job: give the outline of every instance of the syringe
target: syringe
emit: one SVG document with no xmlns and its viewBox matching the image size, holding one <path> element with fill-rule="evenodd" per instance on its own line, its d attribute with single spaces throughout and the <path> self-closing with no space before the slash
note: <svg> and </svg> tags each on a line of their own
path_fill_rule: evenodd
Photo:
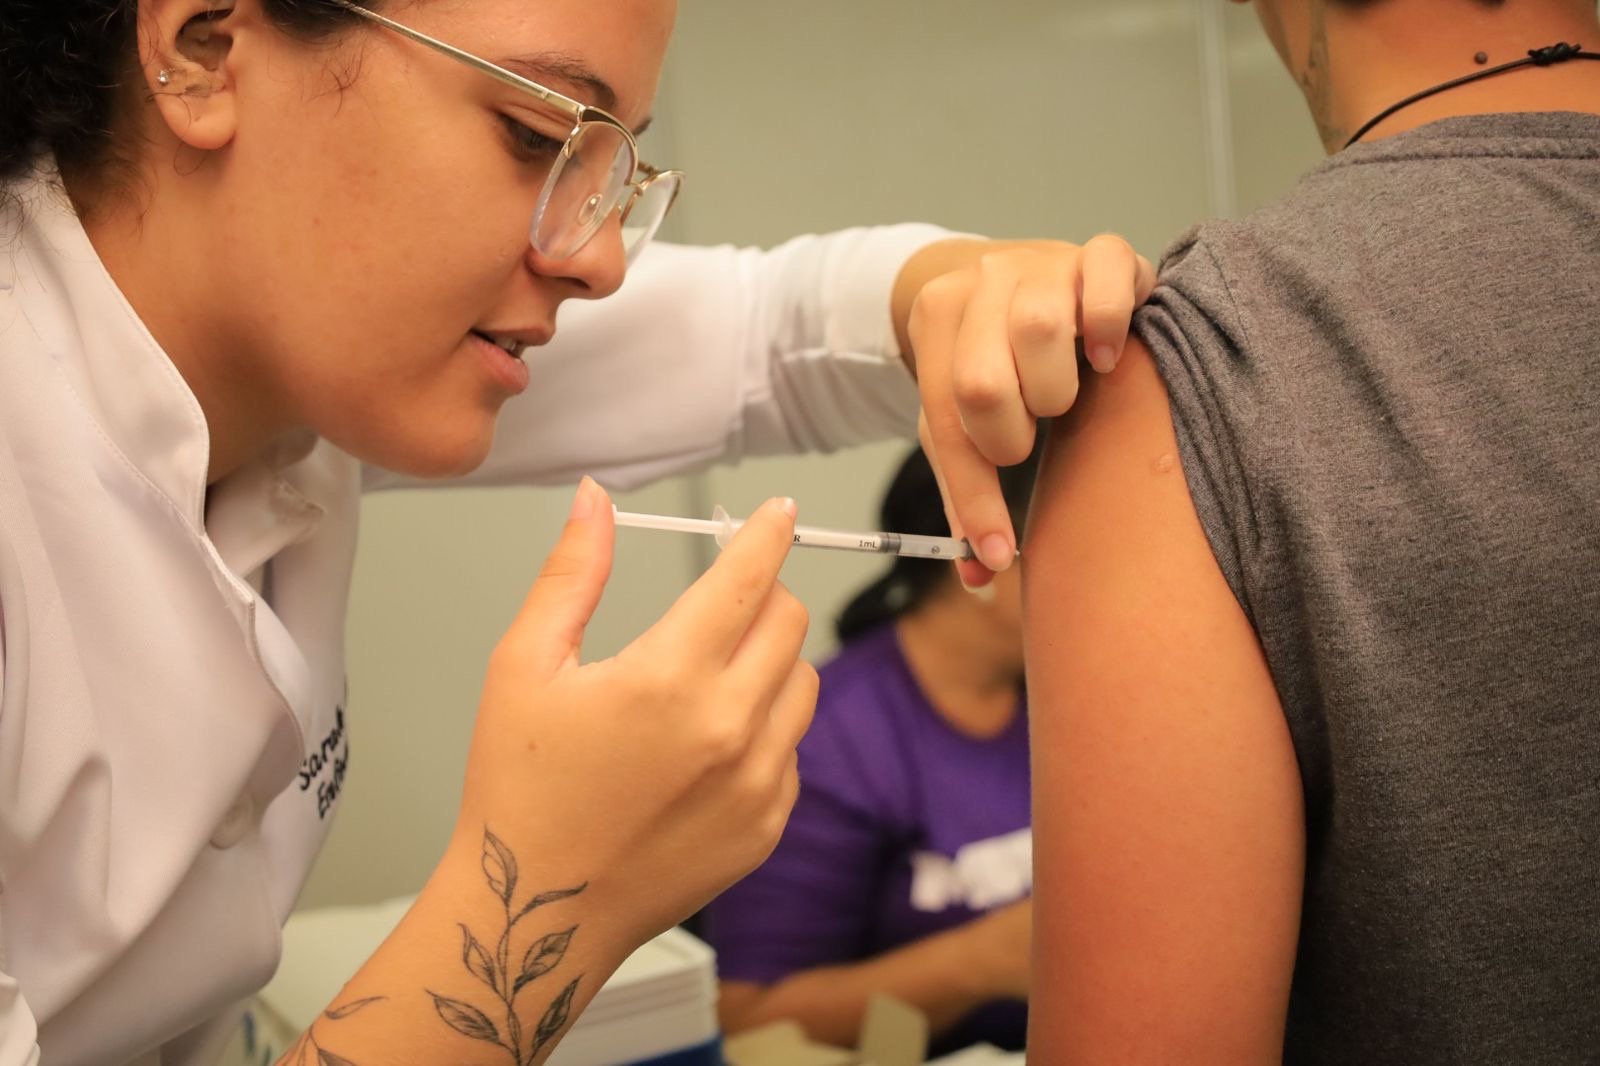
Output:
<svg viewBox="0 0 1600 1066">
<path fill-rule="evenodd" d="M 974 558 L 971 546 L 965 539 L 889 532 L 856 532 L 801 525 L 794 528 L 793 544 L 797 546 L 936 559 L 961 560 Z M 722 546 L 744 522 L 732 518 L 719 505 L 710 520 L 619 511 L 613 511 L 616 523 L 622 526 L 713 535 Z"/>
</svg>

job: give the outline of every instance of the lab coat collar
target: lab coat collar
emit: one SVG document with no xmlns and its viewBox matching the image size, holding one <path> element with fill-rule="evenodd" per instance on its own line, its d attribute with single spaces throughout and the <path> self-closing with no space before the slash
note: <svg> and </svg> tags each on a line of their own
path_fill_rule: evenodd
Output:
<svg viewBox="0 0 1600 1066">
<path fill-rule="evenodd" d="M 194 395 L 111 278 L 86 235 L 52 164 L 46 163 L 13 188 L 23 213 L 14 254 L 0 259 L 12 273 L 13 294 L 28 322 L 97 422 L 121 452 L 197 528 L 202 528 L 209 454 L 209 437 L 204 416 Z"/>
<path fill-rule="evenodd" d="M 0 255 L 0 291 L 10 288 L 12 298 L 89 411 L 126 460 L 166 497 L 197 533 L 208 538 L 229 570 L 246 580 L 279 550 L 309 535 L 324 512 L 284 475 L 311 452 L 317 438 L 307 433 L 288 439 L 208 490 L 210 435 L 203 411 L 188 384 L 138 316 L 101 262 L 66 194 L 54 165 L 47 161 L 8 190 L 17 198 L 0 219 L 0 230 L 18 234 L 10 255 Z"/>
<path fill-rule="evenodd" d="M 261 458 L 245 466 L 211 487 L 206 504 L 206 525 L 212 544 L 231 570 L 263 592 L 259 579 L 260 569 L 281 550 L 311 534 L 326 511 L 305 490 L 286 475 L 312 452 L 318 439 L 308 431 L 281 442 Z"/>
</svg>

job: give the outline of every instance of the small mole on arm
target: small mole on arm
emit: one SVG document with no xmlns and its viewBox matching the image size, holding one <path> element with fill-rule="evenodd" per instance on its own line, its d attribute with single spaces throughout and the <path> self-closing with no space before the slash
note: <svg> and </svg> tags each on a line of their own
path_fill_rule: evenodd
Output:
<svg viewBox="0 0 1600 1066">
<path fill-rule="evenodd" d="M 1174 453 L 1168 452 L 1157 457 L 1152 464 L 1153 472 L 1159 475 L 1171 474 L 1178 466 Z"/>
</svg>

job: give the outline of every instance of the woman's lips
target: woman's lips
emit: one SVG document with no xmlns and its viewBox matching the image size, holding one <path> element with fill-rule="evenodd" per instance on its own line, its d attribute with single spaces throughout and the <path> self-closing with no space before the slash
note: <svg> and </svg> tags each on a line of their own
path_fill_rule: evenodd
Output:
<svg viewBox="0 0 1600 1066">
<path fill-rule="evenodd" d="M 479 353 L 491 379 L 510 395 L 515 396 L 525 391 L 530 381 L 530 373 L 526 363 L 475 331 L 467 335 L 473 347 Z"/>
</svg>

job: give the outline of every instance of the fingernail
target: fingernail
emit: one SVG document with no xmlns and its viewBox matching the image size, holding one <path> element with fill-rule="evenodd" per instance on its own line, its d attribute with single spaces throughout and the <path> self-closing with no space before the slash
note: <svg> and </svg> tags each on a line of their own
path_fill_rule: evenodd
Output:
<svg viewBox="0 0 1600 1066">
<path fill-rule="evenodd" d="M 797 517 L 797 504 L 794 499 L 787 497 L 777 499 L 778 506 L 792 519 Z"/>
<path fill-rule="evenodd" d="M 593 516 L 595 506 L 597 485 L 592 478 L 585 476 L 580 482 L 575 494 L 569 516 L 569 521 L 586 520 Z"/>
<path fill-rule="evenodd" d="M 1007 539 L 998 534 L 990 534 L 982 538 L 977 548 L 979 557 L 986 567 L 997 573 L 1006 570 L 1011 564 L 1015 555 L 1014 548 Z"/>
<path fill-rule="evenodd" d="M 992 603 L 996 596 L 996 590 L 992 581 L 984 586 L 965 586 L 967 591 L 978 600 L 985 603 Z"/>
<path fill-rule="evenodd" d="M 1094 348 L 1090 356 L 1090 360 L 1097 372 L 1108 373 L 1115 369 L 1118 359 L 1118 355 L 1115 349 L 1109 345 L 1099 345 Z"/>
</svg>

